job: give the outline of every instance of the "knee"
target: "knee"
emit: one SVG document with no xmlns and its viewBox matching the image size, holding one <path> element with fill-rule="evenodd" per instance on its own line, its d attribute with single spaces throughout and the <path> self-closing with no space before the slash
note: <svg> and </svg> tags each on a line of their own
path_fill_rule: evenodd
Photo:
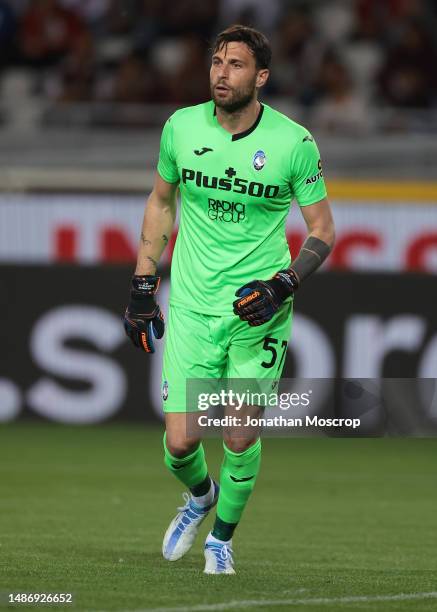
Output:
<svg viewBox="0 0 437 612">
<path fill-rule="evenodd" d="M 183 436 L 170 436 L 166 435 L 166 446 L 168 451 L 173 457 L 178 458 L 182 458 L 190 454 L 195 451 L 199 444 L 199 440 L 192 438 L 187 438 Z"/>
<path fill-rule="evenodd" d="M 256 438 L 240 438 L 230 437 L 224 436 L 224 442 L 227 448 L 231 451 L 235 453 L 242 453 L 249 449 L 256 441 Z"/>
</svg>

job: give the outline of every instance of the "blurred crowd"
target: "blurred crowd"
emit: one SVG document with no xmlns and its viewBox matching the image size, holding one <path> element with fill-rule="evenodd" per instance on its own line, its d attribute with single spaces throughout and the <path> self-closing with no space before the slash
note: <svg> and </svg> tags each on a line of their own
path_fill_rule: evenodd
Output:
<svg viewBox="0 0 437 612">
<path fill-rule="evenodd" d="M 5 84 L 11 74 L 25 75 L 27 86 L 20 94 L 66 103 L 103 102 L 171 104 L 180 105 L 197 103 L 209 98 L 208 72 L 211 41 L 218 32 L 232 23 L 241 23 L 259 28 L 270 38 L 273 49 L 272 73 L 266 93 L 312 110 L 312 122 L 326 129 L 364 129 L 369 118 L 368 109 L 374 107 L 397 107 L 407 109 L 431 109 L 437 106 L 436 0 L 333 0 L 326 2 L 311 0 L 176 0 L 0 0 L 0 76 Z"/>
</svg>

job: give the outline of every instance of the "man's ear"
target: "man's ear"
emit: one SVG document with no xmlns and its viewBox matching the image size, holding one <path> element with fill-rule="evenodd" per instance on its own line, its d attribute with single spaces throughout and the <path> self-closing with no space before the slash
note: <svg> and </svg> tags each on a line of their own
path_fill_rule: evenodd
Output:
<svg viewBox="0 0 437 612">
<path fill-rule="evenodd" d="M 262 69 L 257 72 L 256 86 L 258 88 L 263 87 L 267 81 L 269 77 L 270 71 L 267 69 Z"/>
</svg>

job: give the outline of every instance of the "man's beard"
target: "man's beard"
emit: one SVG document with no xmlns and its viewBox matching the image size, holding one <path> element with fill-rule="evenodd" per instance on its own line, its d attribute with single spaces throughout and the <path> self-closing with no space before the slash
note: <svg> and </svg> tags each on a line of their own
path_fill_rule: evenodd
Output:
<svg viewBox="0 0 437 612">
<path fill-rule="evenodd" d="M 256 79 L 246 87 L 230 90 L 231 94 L 227 100 L 222 100 L 216 97 L 214 88 L 211 84 L 211 96 L 216 106 L 226 112 L 231 114 L 239 111 L 246 107 L 254 98 L 256 89 L 255 85 Z"/>
</svg>

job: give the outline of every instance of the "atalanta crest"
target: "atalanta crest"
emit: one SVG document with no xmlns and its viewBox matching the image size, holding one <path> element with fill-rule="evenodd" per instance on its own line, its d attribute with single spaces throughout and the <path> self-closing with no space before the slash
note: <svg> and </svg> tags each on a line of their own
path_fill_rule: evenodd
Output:
<svg viewBox="0 0 437 612">
<path fill-rule="evenodd" d="M 264 166 L 266 162 L 266 156 L 264 152 L 265 151 L 259 150 L 254 154 L 253 161 L 253 166 L 257 171 L 261 170 Z"/>
<path fill-rule="evenodd" d="M 168 382 L 166 379 L 163 383 L 162 388 L 162 398 L 165 402 L 167 400 L 168 396 Z"/>
</svg>

